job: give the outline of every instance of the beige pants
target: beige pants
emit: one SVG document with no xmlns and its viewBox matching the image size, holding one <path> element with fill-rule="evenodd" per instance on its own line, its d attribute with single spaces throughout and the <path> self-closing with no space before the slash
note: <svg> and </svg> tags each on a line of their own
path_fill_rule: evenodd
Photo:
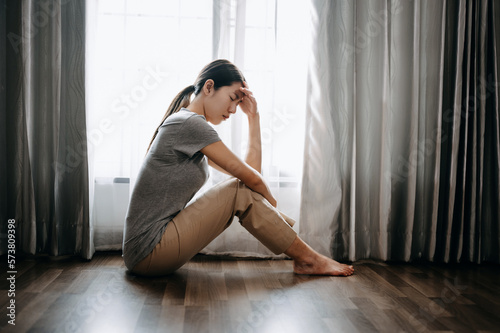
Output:
<svg viewBox="0 0 500 333">
<path fill-rule="evenodd" d="M 179 268 L 205 247 L 231 224 L 234 216 L 238 217 L 242 226 L 275 254 L 283 253 L 290 246 L 297 235 L 291 227 L 295 222 L 277 210 L 261 195 L 251 190 L 237 179 L 232 178 L 213 187 L 179 213 L 173 220 L 168 223 L 161 240 L 149 255 L 133 268 L 132 272 L 140 275 L 151 276 L 165 275 L 174 271 Z"/>
</svg>

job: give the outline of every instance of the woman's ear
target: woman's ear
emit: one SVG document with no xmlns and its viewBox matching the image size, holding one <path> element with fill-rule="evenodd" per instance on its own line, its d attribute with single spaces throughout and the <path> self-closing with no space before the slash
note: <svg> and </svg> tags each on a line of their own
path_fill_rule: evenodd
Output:
<svg viewBox="0 0 500 333">
<path fill-rule="evenodd" d="M 205 83 L 203 87 L 203 90 L 206 95 L 208 95 L 214 91 L 214 81 L 212 79 L 208 79 Z"/>
</svg>

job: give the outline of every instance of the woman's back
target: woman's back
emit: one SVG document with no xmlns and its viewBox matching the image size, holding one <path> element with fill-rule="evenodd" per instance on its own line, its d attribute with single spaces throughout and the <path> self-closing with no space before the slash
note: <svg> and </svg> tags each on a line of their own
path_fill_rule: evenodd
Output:
<svg viewBox="0 0 500 333">
<path fill-rule="evenodd" d="M 168 117 L 160 128 L 142 166 L 133 190 L 125 225 L 124 252 L 124 259 L 127 267 L 133 267 L 138 261 L 149 253 L 159 241 L 167 224 L 191 199 L 206 181 L 209 175 L 207 162 L 205 157 L 199 150 L 209 144 L 219 141 L 220 139 L 217 133 L 206 121 L 204 117 L 185 109 L 181 109 L 180 111 Z"/>
</svg>

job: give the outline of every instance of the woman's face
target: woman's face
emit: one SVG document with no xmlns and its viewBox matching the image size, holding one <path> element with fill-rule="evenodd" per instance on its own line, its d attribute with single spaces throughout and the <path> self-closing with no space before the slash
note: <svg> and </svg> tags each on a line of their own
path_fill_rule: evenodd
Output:
<svg viewBox="0 0 500 333">
<path fill-rule="evenodd" d="M 217 125 L 226 120 L 229 119 L 230 115 L 235 113 L 238 105 L 244 94 L 239 90 L 242 85 L 240 82 L 236 82 L 229 86 L 223 86 L 216 90 L 209 88 L 210 90 L 209 94 L 205 97 L 204 106 L 206 120 L 213 124 Z"/>
</svg>

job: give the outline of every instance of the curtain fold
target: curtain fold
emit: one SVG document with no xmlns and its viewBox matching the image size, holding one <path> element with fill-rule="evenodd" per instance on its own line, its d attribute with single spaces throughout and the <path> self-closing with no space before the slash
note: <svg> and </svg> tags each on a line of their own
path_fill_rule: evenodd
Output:
<svg viewBox="0 0 500 333">
<path fill-rule="evenodd" d="M 85 1 L 6 1 L 5 62 L 6 102 L 1 114 L 5 119 L 6 133 L 2 138 L 3 158 L 7 164 L 2 177 L 7 180 L 5 185 L 7 196 L 2 217 L 16 220 L 16 246 L 18 250 L 29 254 L 44 253 L 51 255 L 79 254 L 89 259 L 93 252 L 88 231 L 88 188 L 85 104 Z M 4 243 L 1 250 L 7 249 Z"/>
<path fill-rule="evenodd" d="M 499 184 L 498 53 L 498 28 L 494 24 L 499 11 L 494 1 L 401 1 L 397 0 L 353 1 L 328 1 L 314 0 L 313 5 L 313 45 L 309 76 L 305 154 L 301 214 L 301 235 L 319 251 L 343 260 L 356 260 L 364 258 L 411 261 L 417 259 L 447 262 L 465 262 L 499 261 Z"/>
</svg>

